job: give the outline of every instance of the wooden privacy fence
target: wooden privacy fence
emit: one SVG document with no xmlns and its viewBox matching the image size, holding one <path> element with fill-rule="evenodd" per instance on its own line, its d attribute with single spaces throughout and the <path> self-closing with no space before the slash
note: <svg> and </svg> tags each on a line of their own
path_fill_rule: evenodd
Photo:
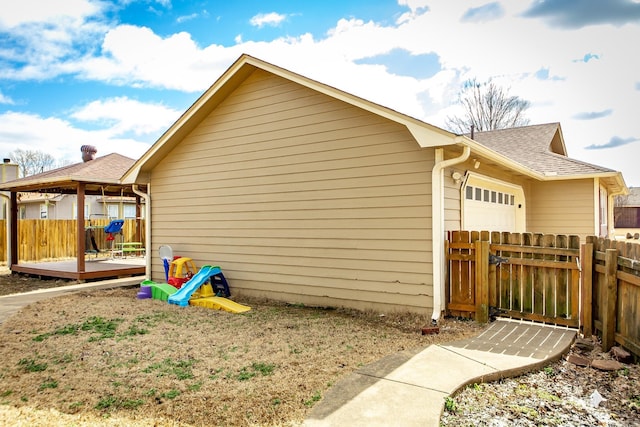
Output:
<svg viewBox="0 0 640 427">
<path fill-rule="evenodd" d="M 529 233 L 515 233 L 455 231 L 450 233 L 446 248 L 446 256 L 448 268 L 447 310 L 451 315 L 474 315 L 478 321 L 487 322 L 490 316 L 498 314 L 518 318 L 576 327 L 579 323 L 580 256 L 580 241 L 578 236 L 552 235 Z"/>
<path fill-rule="evenodd" d="M 585 257 L 587 262 L 592 262 L 592 269 L 585 269 L 583 290 L 584 332 L 586 336 L 591 336 L 593 329 L 601 335 L 603 350 L 608 351 L 616 342 L 640 357 L 640 243 L 629 243 L 593 237 L 588 237 L 584 249 Z"/>
<path fill-rule="evenodd" d="M 18 220 L 18 255 L 19 261 L 40 261 L 76 257 L 76 239 L 77 233 L 76 220 L 30 219 Z M 99 250 L 108 250 L 108 245 L 103 228 L 111 221 L 105 219 L 85 220 L 85 228 L 90 228 Z M 125 220 L 122 230 L 122 238 L 123 242 L 139 241 L 144 244 L 144 220 L 140 221 L 140 230 L 137 230 L 136 219 Z M 6 220 L 0 220 L 0 262 L 6 262 L 7 258 L 6 245 Z M 91 240 L 85 243 L 87 250 L 91 248 Z"/>
<path fill-rule="evenodd" d="M 504 316 L 582 328 L 585 336 L 590 336 L 595 332 L 601 336 L 603 348 L 607 352 L 616 342 L 640 357 L 640 244 L 590 237 L 581 245 L 578 236 L 536 234 L 532 233 L 500 233 L 455 231 L 450 233 L 446 243 L 447 277 L 447 312 L 452 315 L 473 316 L 479 321 L 486 322 L 490 316 Z"/>
</svg>

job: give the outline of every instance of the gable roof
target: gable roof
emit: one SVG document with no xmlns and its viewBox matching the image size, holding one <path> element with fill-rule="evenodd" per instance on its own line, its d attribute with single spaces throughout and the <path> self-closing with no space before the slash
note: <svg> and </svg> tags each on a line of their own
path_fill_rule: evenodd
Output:
<svg viewBox="0 0 640 427">
<path fill-rule="evenodd" d="M 546 124 L 480 132 L 474 134 L 473 140 L 508 158 L 521 165 L 547 177 L 556 176 L 561 176 L 565 177 L 617 173 L 611 169 L 591 164 L 567 157 L 566 151 L 559 122 Z"/>
<path fill-rule="evenodd" d="M 507 148 L 507 151 L 512 151 L 524 149 L 531 152 L 536 151 L 547 151 L 554 152 L 561 155 L 567 155 L 561 130 L 559 123 L 543 124 L 486 131 L 475 131 L 473 139 L 491 148 Z M 553 145 L 553 140 L 560 141 Z M 468 133 L 467 136 L 472 137 Z"/>
<path fill-rule="evenodd" d="M 192 130 L 256 70 L 260 69 L 393 121 L 405 126 L 421 147 L 469 146 L 473 152 L 490 159 L 506 168 L 540 181 L 564 179 L 601 178 L 614 194 L 627 192 L 627 188 L 620 172 L 568 158 L 559 123 L 555 123 L 494 131 L 476 133 L 473 140 L 467 135 L 457 135 L 396 111 L 247 55 L 243 54 L 158 140 L 122 177 L 122 183 L 147 183 L 150 171 Z"/>
<path fill-rule="evenodd" d="M 79 182 L 85 183 L 88 194 L 97 194 L 106 193 L 117 194 L 121 193 L 120 179 L 125 172 L 134 164 L 135 160 L 117 153 L 112 153 L 86 162 L 82 162 L 47 171 L 34 175 L 17 179 L 0 184 L 0 190 L 20 192 L 42 192 L 75 194 Z"/>
<path fill-rule="evenodd" d="M 245 54 L 243 54 L 223 74 L 157 141 L 132 167 L 123 177 L 123 182 L 131 183 L 138 182 L 140 177 L 149 171 L 177 145 L 184 136 L 194 128 L 257 69 L 263 70 L 316 91 L 389 119 L 406 127 L 421 147 L 445 146 L 460 143 L 458 136 L 450 132 L 409 116 L 330 86 Z M 146 178 L 142 177 L 139 181 L 144 182 Z"/>
</svg>

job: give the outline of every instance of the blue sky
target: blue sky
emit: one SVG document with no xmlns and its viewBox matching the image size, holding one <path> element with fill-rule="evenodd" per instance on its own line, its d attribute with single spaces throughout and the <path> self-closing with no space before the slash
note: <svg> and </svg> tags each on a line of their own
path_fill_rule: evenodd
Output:
<svg viewBox="0 0 640 427">
<path fill-rule="evenodd" d="M 116 152 L 137 158 L 244 52 L 444 128 L 446 117 L 459 113 L 455 95 L 466 79 L 495 80 L 532 104 L 527 113 L 531 124 L 561 122 L 569 156 L 622 171 L 628 185 L 640 186 L 640 60 L 640 1 L 634 0 L 507 0 L 503 1 L 443 0 L 246 1 L 242 2 L 163 0 L 22 0 L 0 9 L 0 156 L 19 148 L 43 150 L 60 160 L 79 161 L 81 144 L 95 144 L 100 155 Z"/>
</svg>

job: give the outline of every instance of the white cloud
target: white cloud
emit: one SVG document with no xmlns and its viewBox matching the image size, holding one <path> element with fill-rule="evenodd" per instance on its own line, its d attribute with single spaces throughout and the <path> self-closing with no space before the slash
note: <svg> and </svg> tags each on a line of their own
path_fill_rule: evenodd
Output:
<svg viewBox="0 0 640 427">
<path fill-rule="evenodd" d="M 45 151 L 58 160 L 68 159 L 73 162 L 80 160 L 80 146 L 86 144 L 97 146 L 99 156 L 115 152 L 134 158 L 140 157 L 149 147 L 151 143 L 141 142 L 137 139 L 143 135 L 158 134 L 169 127 L 179 116 L 181 112 L 159 105 L 143 103 L 123 97 L 91 102 L 73 113 L 70 117 L 82 123 L 75 124 L 70 121 L 54 117 L 42 117 L 38 115 L 14 112 L 0 113 L 0 153 L 8 153 L 18 148 Z M 88 129 L 86 124 L 91 124 L 94 129 Z"/>
<path fill-rule="evenodd" d="M 19 0 L 21 1 L 12 2 L 11 6 L 2 7 L 0 13 L 0 28 L 14 28 L 24 24 L 39 23 L 49 23 L 64 21 L 82 22 L 85 18 L 99 13 L 104 5 L 97 1 L 83 0 Z"/>
<path fill-rule="evenodd" d="M 160 37 L 148 28 L 128 25 L 121 25 L 109 31 L 105 36 L 102 47 L 104 56 L 98 57 L 84 58 L 74 63 L 67 64 L 70 72 L 78 70 L 84 78 L 145 87 L 155 87 L 180 90 L 190 92 L 203 90 L 211 84 L 230 63 L 230 58 L 235 54 L 220 46 L 212 45 L 204 49 L 199 48 L 188 33 L 184 32 L 177 33 L 165 38 Z"/>
<path fill-rule="evenodd" d="M 20 80 L 53 78 L 65 72 L 66 62 L 90 52 L 106 31 L 106 26 L 101 22 L 102 14 L 108 6 L 104 2 L 81 0 L 25 0 L 8 7 L 0 9 L 0 33 L 4 37 L 0 53 L 0 57 L 3 61 L 3 65 L 0 69 L 0 78 Z"/>
<path fill-rule="evenodd" d="M 160 133 L 166 129 L 180 116 L 181 112 L 162 105 L 145 103 L 125 97 L 118 97 L 105 100 L 100 100 L 91 102 L 75 112 L 70 116 L 81 121 L 99 124 L 112 136 L 117 136 L 133 132 L 137 136 Z"/>
<path fill-rule="evenodd" d="M 0 104 L 11 105 L 15 104 L 14 103 L 14 101 L 9 97 L 0 92 Z"/>
<path fill-rule="evenodd" d="M 181 23 L 183 23 L 189 21 L 198 17 L 199 15 L 196 13 L 192 13 L 192 14 L 181 16 L 176 19 L 176 22 Z"/>
<path fill-rule="evenodd" d="M 90 131 L 74 127 L 69 122 L 56 118 L 45 118 L 31 114 L 9 112 L 0 115 L 0 152 L 7 154 L 17 149 L 43 151 L 50 154 L 57 160 L 69 159 L 73 162 L 80 161 L 80 147 L 85 144 L 90 144 L 97 147 L 99 156 L 115 152 L 134 158 L 140 157 L 150 145 L 126 138 L 113 138 L 108 131 Z"/>
<path fill-rule="evenodd" d="M 270 12 L 265 14 L 261 13 L 254 16 L 250 19 L 250 24 L 259 28 L 266 26 L 271 26 L 276 27 L 286 20 L 287 15 L 283 14 L 279 14 L 274 12 Z"/>
<path fill-rule="evenodd" d="M 401 5 L 406 6 L 413 12 L 420 11 L 426 9 L 430 5 L 430 1 L 428 0 L 398 0 L 398 4 Z"/>
</svg>

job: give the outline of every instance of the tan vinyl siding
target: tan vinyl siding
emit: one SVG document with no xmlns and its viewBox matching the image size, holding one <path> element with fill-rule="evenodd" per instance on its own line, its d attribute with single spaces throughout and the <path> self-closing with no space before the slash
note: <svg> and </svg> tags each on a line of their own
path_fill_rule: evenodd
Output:
<svg viewBox="0 0 640 427">
<path fill-rule="evenodd" d="M 460 196 L 461 198 L 460 187 L 461 183 L 455 183 L 451 176 L 455 170 L 462 175 L 464 175 L 465 171 L 456 169 L 446 169 L 444 175 L 444 205 L 445 227 L 445 231 L 456 230 L 461 230 L 461 205 Z"/>
<path fill-rule="evenodd" d="M 595 216 L 594 199 L 594 184 L 592 178 L 572 181 L 532 182 L 527 197 L 527 230 L 532 232 L 579 235 L 583 238 L 594 233 Z"/>
<path fill-rule="evenodd" d="M 403 126 L 259 70 L 254 73 L 193 130 L 151 173 L 153 233 L 154 246 L 169 244 L 175 255 L 191 256 L 199 266 L 206 264 L 220 265 L 229 280 L 232 292 L 311 304 L 346 306 L 362 309 L 405 310 L 429 313 L 432 306 L 431 203 L 431 171 L 434 161 L 433 150 L 422 150 Z M 160 279 L 164 273 L 159 259 L 153 259 L 153 278 Z"/>
</svg>

